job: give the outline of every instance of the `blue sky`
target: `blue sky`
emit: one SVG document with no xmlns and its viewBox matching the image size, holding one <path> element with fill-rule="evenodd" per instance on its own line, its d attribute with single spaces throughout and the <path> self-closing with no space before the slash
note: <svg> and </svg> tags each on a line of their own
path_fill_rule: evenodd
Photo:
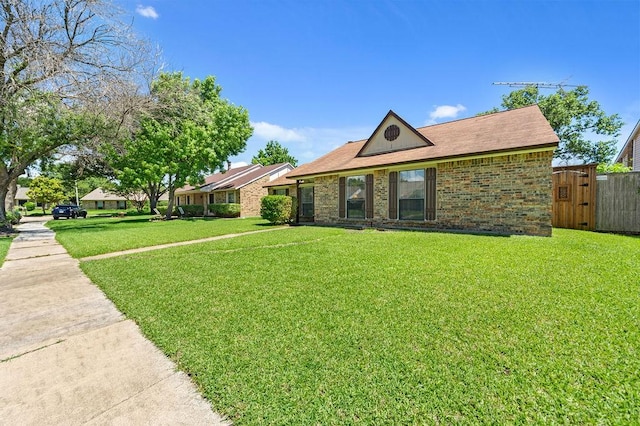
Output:
<svg viewBox="0 0 640 426">
<path fill-rule="evenodd" d="M 224 1 L 202 0 L 118 0 L 138 34 L 160 45 L 167 70 L 181 71 L 192 79 L 215 75 L 226 99 L 247 109 L 255 131 L 244 153 L 231 159 L 236 163 L 249 161 L 271 138 L 280 141 L 300 163 L 308 162 L 349 141 L 367 138 L 391 108 L 414 127 L 473 116 L 500 104 L 502 95 L 513 89 L 491 84 L 500 81 L 562 82 L 589 86 L 591 99 L 597 100 L 608 114 L 618 113 L 626 123 L 619 138 L 620 148 L 640 116 L 640 1 L 479 1 L 372 1 L 236 0 Z"/>
</svg>

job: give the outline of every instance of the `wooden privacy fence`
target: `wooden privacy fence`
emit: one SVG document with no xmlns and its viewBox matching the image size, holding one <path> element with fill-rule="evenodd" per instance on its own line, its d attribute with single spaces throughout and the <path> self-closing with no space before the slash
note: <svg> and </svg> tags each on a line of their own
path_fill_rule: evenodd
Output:
<svg viewBox="0 0 640 426">
<path fill-rule="evenodd" d="M 585 230 L 596 230 L 595 206 L 596 200 L 595 194 L 596 190 L 596 165 L 585 165 L 583 166 L 576 166 L 554 167 L 552 176 L 553 192 L 553 206 L 552 225 L 556 227 Z"/>
<path fill-rule="evenodd" d="M 640 172 L 621 173 L 596 175 L 596 165 L 554 167 L 552 176 L 553 190 L 553 208 L 552 223 L 554 227 L 596 231 L 640 234 Z"/>
<path fill-rule="evenodd" d="M 623 173 L 600 175 L 596 176 L 596 230 L 606 232 L 640 233 L 640 172 L 631 172 L 627 173 Z"/>
</svg>

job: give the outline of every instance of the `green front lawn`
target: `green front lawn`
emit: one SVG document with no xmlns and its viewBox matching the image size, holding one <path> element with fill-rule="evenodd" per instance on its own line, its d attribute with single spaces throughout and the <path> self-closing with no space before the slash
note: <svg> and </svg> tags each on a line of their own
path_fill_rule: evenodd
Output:
<svg viewBox="0 0 640 426">
<path fill-rule="evenodd" d="M 12 237 L 1 237 L 0 235 L 0 267 L 1 267 L 8 252 L 12 239 Z"/>
<path fill-rule="evenodd" d="M 268 228 L 267 222 L 263 219 L 253 218 L 229 220 L 225 219 L 197 219 L 162 221 L 150 221 L 151 215 L 116 218 L 103 218 L 89 217 L 85 219 L 64 219 L 47 222 L 47 226 L 56 232 L 56 238 L 68 251 L 74 257 L 79 258 L 106 253 L 136 248 L 198 239 L 227 234 L 251 231 Z"/>
<path fill-rule="evenodd" d="M 82 267 L 127 316 L 138 322 L 145 334 L 189 374 L 216 409 L 239 424 L 423 424 L 450 423 L 627 424 L 637 422 L 640 409 L 640 238 L 555 229 L 553 238 L 480 236 L 409 232 L 380 232 L 302 227 L 282 232 L 248 235 L 238 238 L 83 263 Z"/>
</svg>

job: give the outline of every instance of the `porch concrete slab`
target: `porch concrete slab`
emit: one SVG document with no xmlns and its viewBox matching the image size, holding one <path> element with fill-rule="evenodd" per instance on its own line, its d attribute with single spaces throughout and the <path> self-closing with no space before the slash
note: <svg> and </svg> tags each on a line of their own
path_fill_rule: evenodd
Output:
<svg viewBox="0 0 640 426">
<path fill-rule="evenodd" d="M 225 424 L 221 416 L 214 413 L 185 373 L 177 372 L 174 364 L 143 336 L 135 323 L 126 319 L 93 283 L 80 270 L 78 261 L 70 257 L 55 240 L 53 232 L 44 227 L 45 217 L 19 225 L 19 237 L 14 238 L 7 257 L 0 271 L 0 424 L 195 424 Z"/>
</svg>

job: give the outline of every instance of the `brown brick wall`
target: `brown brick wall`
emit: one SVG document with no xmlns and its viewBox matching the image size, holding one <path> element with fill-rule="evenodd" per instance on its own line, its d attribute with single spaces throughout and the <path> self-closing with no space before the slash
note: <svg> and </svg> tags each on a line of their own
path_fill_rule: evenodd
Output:
<svg viewBox="0 0 640 426">
<path fill-rule="evenodd" d="M 241 217 L 247 217 L 260 216 L 260 204 L 262 197 L 268 195 L 268 190 L 262 186 L 269 182 L 269 176 L 266 176 L 240 189 L 240 197 L 239 202 L 241 205 Z"/>
<path fill-rule="evenodd" d="M 442 163 L 437 166 L 437 208 L 435 221 L 408 222 L 388 219 L 388 170 L 378 170 L 374 172 L 374 220 L 360 221 L 338 219 L 338 175 L 317 178 L 315 182 L 315 222 L 326 224 L 346 224 L 374 226 L 443 229 L 551 236 L 552 185 L 551 180 L 553 151 L 535 153 L 518 154 Z"/>
<path fill-rule="evenodd" d="M 338 175 L 333 175 L 331 176 L 319 177 L 315 179 L 314 192 L 314 213 L 315 221 L 319 223 L 334 223 L 339 221 L 338 214 Z"/>
</svg>

